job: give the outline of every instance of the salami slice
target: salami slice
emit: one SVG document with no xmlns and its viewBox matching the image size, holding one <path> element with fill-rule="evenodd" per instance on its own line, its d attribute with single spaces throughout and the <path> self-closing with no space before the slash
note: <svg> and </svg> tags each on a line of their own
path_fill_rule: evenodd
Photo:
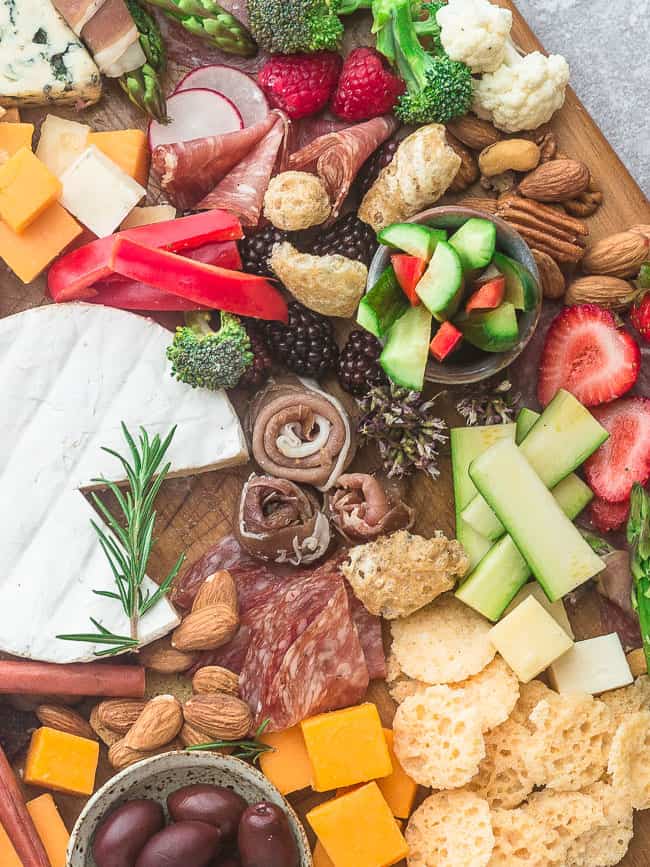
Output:
<svg viewBox="0 0 650 867">
<path fill-rule="evenodd" d="M 350 586 L 346 581 L 346 585 L 352 617 L 358 633 L 368 668 L 370 680 L 379 679 L 385 679 L 387 674 L 386 661 L 383 644 L 381 619 L 368 611 L 360 600 L 355 597 Z"/>
<path fill-rule="evenodd" d="M 332 219 L 339 215 L 342 205 L 361 167 L 377 148 L 395 132 L 399 125 L 398 121 L 392 116 L 385 116 L 321 136 L 292 155 L 289 161 L 289 168 L 296 170 L 315 169 L 317 173 L 324 183 L 333 202 Z"/>
</svg>

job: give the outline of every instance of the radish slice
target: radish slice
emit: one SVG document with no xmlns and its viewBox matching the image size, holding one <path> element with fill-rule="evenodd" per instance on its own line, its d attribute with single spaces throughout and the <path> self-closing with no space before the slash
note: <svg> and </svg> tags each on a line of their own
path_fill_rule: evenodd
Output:
<svg viewBox="0 0 650 867">
<path fill-rule="evenodd" d="M 152 150 L 159 145 L 176 143 L 211 136 L 219 135 L 243 129 L 244 123 L 242 117 L 235 105 L 226 97 L 212 90 L 196 88 L 173 94 L 167 101 L 167 110 L 170 121 L 167 125 L 154 120 L 150 122 L 148 131 L 149 145 Z"/>
<path fill-rule="evenodd" d="M 268 102 L 262 90 L 250 76 L 240 70 L 224 65 L 209 65 L 195 69 L 187 74 L 180 82 L 174 92 L 177 93 L 195 88 L 204 88 L 218 92 L 233 102 L 238 108 L 242 116 L 245 126 L 251 126 L 265 118 L 269 110 Z"/>
</svg>

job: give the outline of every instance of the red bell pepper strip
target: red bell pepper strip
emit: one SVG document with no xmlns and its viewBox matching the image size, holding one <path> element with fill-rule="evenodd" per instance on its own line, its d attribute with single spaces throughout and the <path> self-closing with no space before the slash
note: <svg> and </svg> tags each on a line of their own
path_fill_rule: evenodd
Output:
<svg viewBox="0 0 650 867">
<path fill-rule="evenodd" d="M 52 265 L 48 274 L 48 286 L 51 297 L 58 302 L 90 299 L 96 293 L 92 288 L 93 284 L 108 277 L 111 273 L 110 262 L 115 238 L 127 238 L 152 247 L 175 251 L 196 248 L 209 242 L 235 240 L 244 237 L 239 219 L 224 211 L 213 210 L 182 218 L 134 228 L 92 242 L 69 252 Z"/>
<path fill-rule="evenodd" d="M 237 243 L 233 240 L 223 242 L 211 242 L 195 249 L 182 251 L 181 255 L 192 260 L 233 270 L 242 271 L 243 265 Z M 110 285 L 123 285 L 131 282 L 119 274 L 111 273 L 107 278 L 93 285 L 93 289 L 99 290 Z"/>
<path fill-rule="evenodd" d="M 465 309 L 467 313 L 474 310 L 489 309 L 496 309 L 503 302 L 505 295 L 505 276 L 499 276 L 482 283 L 476 291 L 471 296 L 467 302 Z"/>
<path fill-rule="evenodd" d="M 462 333 L 449 321 L 445 321 L 441 325 L 430 344 L 430 352 L 440 363 L 459 345 L 463 338 Z"/>
<path fill-rule="evenodd" d="M 236 314 L 269 320 L 288 321 L 288 311 L 286 302 L 278 290 L 265 278 L 195 262 L 173 253 L 151 248 L 119 236 L 115 239 L 111 264 L 112 270 L 128 278 L 145 283 L 168 293 L 179 295 L 203 307 L 222 310 Z"/>
<path fill-rule="evenodd" d="M 200 310 L 202 306 L 190 300 L 160 290 L 138 281 L 123 279 L 119 281 L 99 281 L 94 287 L 98 293 L 91 298 L 87 299 L 86 303 L 99 304 L 120 309 L 147 312 L 180 312 Z"/>
<path fill-rule="evenodd" d="M 395 254 L 391 256 L 391 260 L 398 283 L 412 306 L 417 306 L 421 303 L 416 291 L 416 286 L 420 281 L 427 267 L 427 261 L 414 256 L 403 254 Z"/>
</svg>

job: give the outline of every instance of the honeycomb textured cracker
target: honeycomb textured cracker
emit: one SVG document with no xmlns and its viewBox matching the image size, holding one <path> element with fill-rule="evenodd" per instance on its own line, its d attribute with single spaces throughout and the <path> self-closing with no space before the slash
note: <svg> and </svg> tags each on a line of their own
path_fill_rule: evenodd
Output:
<svg viewBox="0 0 650 867">
<path fill-rule="evenodd" d="M 408 867 L 485 867 L 489 863 L 494 844 L 494 837 L 487 802 L 471 792 L 457 790 L 438 792 L 428 797 L 412 815 L 405 833 L 409 848 Z"/>
</svg>

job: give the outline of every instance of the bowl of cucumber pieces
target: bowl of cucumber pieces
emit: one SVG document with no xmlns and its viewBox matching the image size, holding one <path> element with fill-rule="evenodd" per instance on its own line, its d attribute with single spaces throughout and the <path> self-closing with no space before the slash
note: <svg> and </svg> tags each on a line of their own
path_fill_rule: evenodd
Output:
<svg viewBox="0 0 650 867">
<path fill-rule="evenodd" d="M 474 383 L 495 375 L 516 360 L 534 334 L 543 304 L 539 276 L 532 252 L 518 233 L 503 220 L 483 212 L 457 206 L 445 206 L 427 210 L 405 223 L 392 224 L 377 233 L 380 245 L 369 270 L 368 289 L 359 306 L 357 323 L 380 339 L 383 345 L 380 362 L 390 379 L 404 388 L 421 391 L 425 380 L 453 385 Z"/>
</svg>

